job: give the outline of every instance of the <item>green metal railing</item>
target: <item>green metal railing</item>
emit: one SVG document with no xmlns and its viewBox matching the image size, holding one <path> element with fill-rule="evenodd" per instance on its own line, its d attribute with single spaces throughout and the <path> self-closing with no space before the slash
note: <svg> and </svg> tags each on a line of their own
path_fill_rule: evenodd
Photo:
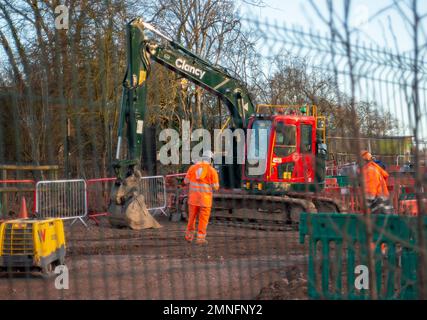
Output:
<svg viewBox="0 0 427 320">
<path fill-rule="evenodd" d="M 426 250 L 426 246 L 420 246 L 417 229 L 417 218 L 388 215 L 378 215 L 372 216 L 372 243 L 367 243 L 367 232 L 365 216 L 358 214 L 330 214 L 326 213 L 310 214 L 303 213 L 300 219 L 300 242 L 304 243 L 306 236 L 309 236 L 308 291 L 309 297 L 313 299 L 367 299 L 371 298 L 370 285 L 367 289 L 357 288 L 355 282 L 360 274 L 355 271 L 358 265 L 368 266 L 368 248 L 373 249 L 373 257 L 375 266 L 376 284 L 379 299 L 419 299 L 419 291 L 418 272 L 420 248 Z M 423 226 L 424 234 L 427 234 L 427 217 L 425 217 Z"/>
</svg>

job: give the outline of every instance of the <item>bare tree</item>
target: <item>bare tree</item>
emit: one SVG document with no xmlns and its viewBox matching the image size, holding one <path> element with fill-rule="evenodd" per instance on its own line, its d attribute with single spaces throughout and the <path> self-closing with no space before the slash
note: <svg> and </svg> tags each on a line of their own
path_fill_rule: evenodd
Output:
<svg viewBox="0 0 427 320">
<path fill-rule="evenodd" d="M 202 58 L 209 60 L 212 64 L 219 64 L 225 67 L 240 78 L 244 79 L 247 75 L 246 71 L 249 59 L 253 59 L 255 48 L 254 41 L 242 30 L 241 23 L 235 8 L 235 2 L 231 0 L 222 1 L 216 0 L 163 0 L 159 1 L 153 1 L 149 7 L 150 21 L 161 28 L 168 35 Z M 202 121 L 202 115 L 206 112 L 205 108 L 211 109 L 213 114 L 217 108 L 217 104 L 212 105 L 207 102 L 211 100 L 205 97 L 201 88 L 189 86 L 187 90 L 180 90 L 180 100 L 184 109 L 180 112 L 185 115 L 192 115 L 195 125 L 199 127 L 208 123 Z M 191 112 L 186 109 L 190 108 Z"/>
<path fill-rule="evenodd" d="M 91 0 L 67 2 L 70 17 L 68 30 L 59 30 L 55 28 L 54 20 L 56 16 L 54 11 L 59 1 L 44 1 L 23 0 L 19 1 L 1 0 L 0 5 L 0 22 L 2 26 L 0 36 L 0 44 L 8 60 L 10 67 L 1 71 L 7 75 L 3 88 L 8 94 L 5 113 L 16 122 L 15 144 L 11 148 L 16 156 L 8 154 L 8 161 L 64 162 L 65 154 L 70 154 L 74 158 L 73 175 L 85 176 L 89 172 L 98 176 L 106 174 L 109 150 L 111 149 L 110 133 L 117 124 L 117 118 L 122 77 L 125 66 L 125 26 L 131 15 L 135 1 L 107 1 L 102 4 Z M 72 130 L 71 149 L 66 152 L 67 119 L 70 119 Z M 100 165 L 95 167 L 96 172 L 86 171 L 83 159 L 91 159 Z M 102 167 L 102 172 L 96 170 Z"/>
<path fill-rule="evenodd" d="M 399 1 L 393 0 L 393 9 L 397 11 L 400 16 L 407 27 L 413 44 L 413 54 L 411 66 L 412 72 L 412 79 L 403 79 L 405 84 L 404 91 L 409 114 L 411 115 L 410 120 L 415 144 L 414 151 L 415 184 L 415 188 L 418 210 L 418 229 L 419 237 L 421 262 L 418 271 L 420 282 L 420 297 L 426 299 L 427 297 L 427 274 L 425 268 L 427 265 L 427 256 L 424 230 L 423 225 L 424 224 L 425 208 L 423 200 L 424 193 L 423 178 L 423 173 L 420 167 L 421 152 L 421 135 L 423 122 L 422 109 L 420 90 L 420 72 L 426 53 L 426 45 L 427 39 L 422 22 L 427 18 L 427 12 L 422 13 L 420 10 L 420 1 L 416 0 L 411 0 Z M 395 38 L 395 49 L 399 50 L 398 42 Z M 390 31 L 394 34 L 393 28 L 390 24 Z M 421 42 L 424 36 L 424 43 Z"/>
<path fill-rule="evenodd" d="M 354 120 L 351 116 L 351 109 L 350 98 L 337 87 L 333 75 L 312 67 L 307 60 L 286 54 L 288 55 L 279 55 L 272 58 L 269 64 L 272 69 L 271 74 L 263 75 L 259 82 L 258 98 L 262 101 L 272 104 L 313 104 L 317 105 L 319 112 L 328 117 L 328 134 L 332 136 L 337 135 L 352 135 Z M 360 133 L 364 137 L 384 136 L 393 132 L 398 128 L 398 122 L 387 110 L 381 113 L 378 111 L 379 107 L 375 102 L 357 101 L 356 104 L 356 111 L 358 124 L 360 128 Z"/>
</svg>

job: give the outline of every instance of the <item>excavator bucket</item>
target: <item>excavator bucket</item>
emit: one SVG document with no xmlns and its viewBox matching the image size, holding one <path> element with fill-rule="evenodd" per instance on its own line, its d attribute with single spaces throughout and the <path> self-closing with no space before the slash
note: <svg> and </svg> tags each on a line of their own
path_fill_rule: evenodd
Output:
<svg viewBox="0 0 427 320">
<path fill-rule="evenodd" d="M 111 195 L 109 210 L 109 222 L 114 227 L 127 227 L 136 230 L 140 230 L 152 228 L 161 228 L 161 226 L 152 215 L 151 215 L 146 206 L 145 200 L 143 195 L 138 193 L 138 181 L 141 175 L 138 171 L 136 173 L 126 178 L 122 183 L 114 186 Z"/>
</svg>

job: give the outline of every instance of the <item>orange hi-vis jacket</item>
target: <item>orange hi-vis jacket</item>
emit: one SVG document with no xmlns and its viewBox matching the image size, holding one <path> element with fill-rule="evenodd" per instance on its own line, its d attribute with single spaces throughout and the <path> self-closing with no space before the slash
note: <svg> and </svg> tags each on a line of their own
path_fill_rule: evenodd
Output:
<svg viewBox="0 0 427 320">
<path fill-rule="evenodd" d="M 378 197 L 389 197 L 389 193 L 387 188 L 387 184 L 386 182 L 389 174 L 377 164 L 372 161 L 362 167 L 362 171 L 365 187 L 365 194 L 369 197 L 375 198 Z"/>
<path fill-rule="evenodd" d="M 189 194 L 188 203 L 195 206 L 208 207 L 212 207 L 213 190 L 219 190 L 219 180 L 218 175 L 215 169 L 207 162 L 200 162 L 196 164 L 191 166 L 188 171 L 185 178 L 184 183 L 189 184 Z"/>
</svg>

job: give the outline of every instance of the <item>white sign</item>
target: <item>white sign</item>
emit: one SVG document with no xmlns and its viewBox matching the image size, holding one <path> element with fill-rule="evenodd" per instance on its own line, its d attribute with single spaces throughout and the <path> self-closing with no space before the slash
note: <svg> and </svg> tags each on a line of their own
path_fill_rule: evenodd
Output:
<svg viewBox="0 0 427 320">
<path fill-rule="evenodd" d="M 137 120 L 137 134 L 142 134 L 143 132 L 143 121 L 141 120 Z"/>
<path fill-rule="evenodd" d="M 189 64 L 188 63 L 185 59 L 178 58 L 175 62 L 176 67 L 187 72 L 196 76 L 199 77 L 200 81 L 202 79 L 206 72 L 207 71 L 202 71 L 202 70 L 195 67 Z"/>
</svg>

